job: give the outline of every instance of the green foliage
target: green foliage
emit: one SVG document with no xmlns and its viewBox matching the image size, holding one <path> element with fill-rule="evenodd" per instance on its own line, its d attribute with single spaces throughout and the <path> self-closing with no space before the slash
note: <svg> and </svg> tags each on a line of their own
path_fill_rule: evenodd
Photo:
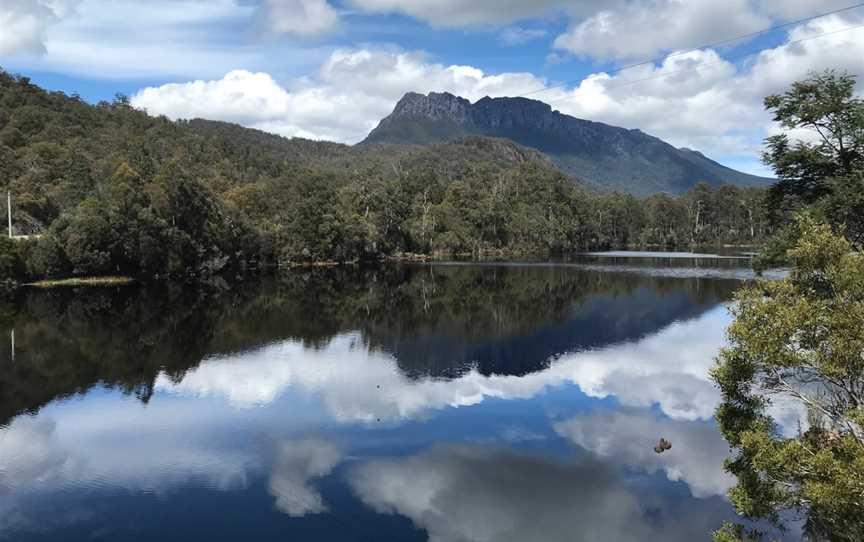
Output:
<svg viewBox="0 0 864 542">
<path fill-rule="evenodd" d="M 741 525 L 725 522 L 722 528 L 713 533 L 713 538 L 714 542 L 757 542 L 762 540 L 762 533 L 756 530 L 750 530 L 746 529 Z"/>
<path fill-rule="evenodd" d="M 31 278 L 46 278 L 61 277 L 68 274 L 71 267 L 66 253 L 54 236 L 45 236 L 40 239 L 23 242 L 21 246 L 23 263 L 25 267 L 24 276 Z"/>
<path fill-rule="evenodd" d="M 864 169 L 842 176 L 834 178 L 829 181 L 829 194 L 816 204 L 816 213 L 819 217 L 830 218 L 830 223 L 837 228 L 842 228 L 847 237 L 858 247 L 864 246 Z"/>
<path fill-rule="evenodd" d="M 777 265 L 793 265 L 792 275 L 787 280 L 750 287 L 739 293 L 734 309 L 735 321 L 729 331 L 730 347 L 722 352 L 713 374 L 725 399 L 716 412 L 720 427 L 736 454 L 726 467 L 739 481 L 729 494 L 739 511 L 748 517 L 776 519 L 784 509 L 807 513 L 806 532 L 812 539 L 845 541 L 864 540 L 864 423 L 864 336 L 864 256 L 853 250 L 861 245 L 864 233 L 864 103 L 854 95 L 855 77 L 828 71 L 794 84 L 786 94 L 770 96 L 764 102 L 784 129 L 809 129 L 817 137 L 816 143 L 792 142 L 787 133 L 768 138 L 764 159 L 780 177 L 767 198 L 770 219 L 783 226 L 755 261 L 756 269 Z M 782 438 L 765 410 L 773 396 L 783 396 L 810 412 L 807 426 L 794 438 Z M 714 535 L 717 540 L 744 540 L 743 530 L 728 526 Z"/>
<path fill-rule="evenodd" d="M 18 278 L 22 275 L 22 261 L 20 248 L 15 241 L 5 236 L 0 236 L 0 287 L 7 287 L 13 285 Z"/>
<path fill-rule="evenodd" d="M 779 512 L 788 508 L 808 513 L 807 531 L 828 540 L 849 541 L 864 539 L 864 501 L 864 433 L 861 408 L 864 399 L 864 257 L 847 240 L 832 233 L 831 228 L 804 217 L 798 223 L 799 242 L 787 253 L 794 269 L 787 280 L 760 283 L 739 291 L 733 310 L 735 320 L 728 330 L 730 346 L 722 351 L 712 375 L 724 396 L 716 414 L 722 432 L 737 454 L 726 467 L 739 481 L 729 494 L 737 509 L 747 517 L 776 519 Z M 795 439 L 781 436 L 765 410 L 772 397 L 784 397 L 811 413 L 806 427 Z"/>
<path fill-rule="evenodd" d="M 766 141 L 767 150 L 763 153 L 763 161 L 773 168 L 779 180 L 769 191 L 768 203 L 769 215 L 775 224 L 789 223 L 796 213 L 807 210 L 836 229 L 843 228 L 848 238 L 859 245 L 864 239 L 864 161 L 864 101 L 855 95 L 855 76 L 828 70 L 795 83 L 785 94 L 768 96 L 764 104 L 774 115 L 774 120 L 787 130 L 803 130 L 811 133 L 816 142 L 796 141 L 785 133 L 769 137 Z"/>
<path fill-rule="evenodd" d="M 788 253 L 798 242 L 801 236 L 801 232 L 799 226 L 800 222 L 796 221 L 782 227 L 771 237 L 767 241 L 762 247 L 759 253 L 753 260 L 753 268 L 760 273 L 765 270 L 772 268 L 782 267 L 790 265 Z"/>
</svg>

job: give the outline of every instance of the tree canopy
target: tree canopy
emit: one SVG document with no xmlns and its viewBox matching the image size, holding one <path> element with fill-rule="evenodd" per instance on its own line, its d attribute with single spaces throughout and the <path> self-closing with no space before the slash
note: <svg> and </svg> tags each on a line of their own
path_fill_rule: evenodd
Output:
<svg viewBox="0 0 864 542">
<path fill-rule="evenodd" d="M 729 494 L 739 512 L 750 519 L 782 520 L 797 516 L 804 519 L 805 535 L 812 540 L 847 541 L 864 540 L 864 335 L 864 257 L 860 251 L 864 227 L 864 101 L 855 96 L 855 78 L 849 74 L 826 71 L 794 84 L 786 93 L 767 97 L 764 103 L 787 132 L 806 130 L 813 138 L 794 142 L 792 132 L 768 137 L 763 160 L 773 167 L 779 178 L 767 200 L 772 221 L 787 223 L 766 246 L 756 265 L 785 262 L 793 268 L 786 280 L 758 283 L 740 290 L 731 309 L 735 320 L 728 330 L 729 347 L 722 351 L 712 375 L 724 398 L 716 413 L 717 422 L 735 454 L 726 467 L 739 481 Z M 760 533 L 730 524 L 714 534 L 716 541 L 761 540 Z M 785 427 L 774 419 L 780 414 L 788 420 Z M 788 419 L 798 419 L 798 427 L 789 428 Z"/>
<path fill-rule="evenodd" d="M 730 346 L 722 351 L 713 375 L 725 399 L 716 412 L 721 431 L 735 451 L 735 457 L 726 465 L 739 481 L 729 495 L 740 512 L 748 517 L 777 519 L 787 510 L 806 514 L 806 530 L 817 539 L 845 541 L 864 540 L 864 408 L 864 255 L 852 251 L 851 244 L 826 226 L 804 217 L 799 224 L 801 238 L 789 254 L 795 269 L 787 280 L 757 283 L 738 292 L 732 311 L 736 319 L 728 330 Z M 780 428 L 769 413 L 773 405 L 808 413 L 796 435 L 788 436 L 789 428 Z"/>
<path fill-rule="evenodd" d="M 794 213 L 807 210 L 835 227 L 844 227 L 848 238 L 859 245 L 864 241 L 864 101 L 855 94 L 856 78 L 852 74 L 829 71 L 815 73 L 806 79 L 795 83 L 783 94 L 768 96 L 765 100 L 765 105 L 785 132 L 769 137 L 763 155 L 763 161 L 774 169 L 779 181 L 770 188 L 768 201 L 771 217 L 776 222 L 791 222 Z"/>
</svg>

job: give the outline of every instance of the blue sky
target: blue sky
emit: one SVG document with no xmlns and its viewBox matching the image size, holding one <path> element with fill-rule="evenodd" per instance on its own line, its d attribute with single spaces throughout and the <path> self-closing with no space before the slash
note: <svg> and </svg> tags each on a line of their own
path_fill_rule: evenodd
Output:
<svg viewBox="0 0 864 542">
<path fill-rule="evenodd" d="M 135 106 L 174 118 L 202 117 L 230 121 L 284 135 L 355 143 L 363 138 L 406 91 L 447 91 L 475 100 L 485 96 L 530 95 L 567 114 L 645 131 L 678 146 L 694 148 L 728 165 L 751 172 L 767 173 L 757 159 L 763 138 L 777 130 L 760 104 L 765 95 L 780 91 L 810 71 L 834 68 L 864 73 L 864 7 L 815 19 L 724 46 L 679 52 L 852 5 L 853 0 L 470 0 L 66 0 L 0 0 L 0 67 L 26 75 L 49 89 L 79 94 L 90 102 L 112 98 L 117 91 L 131 96 Z M 616 68 L 652 58 L 659 61 L 622 71 Z"/>
</svg>

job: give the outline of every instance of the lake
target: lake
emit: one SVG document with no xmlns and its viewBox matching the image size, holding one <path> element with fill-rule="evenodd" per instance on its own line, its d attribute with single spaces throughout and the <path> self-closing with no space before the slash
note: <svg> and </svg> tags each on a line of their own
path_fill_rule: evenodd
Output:
<svg viewBox="0 0 864 542">
<path fill-rule="evenodd" d="M 720 394 L 707 377 L 730 321 L 727 307 L 735 289 L 753 277 L 748 259 L 672 255 L 656 258 L 617 253 L 555 263 L 467 263 L 297 270 L 236 286 L 221 282 L 195 287 L 167 284 L 101 289 L 22 291 L 0 308 L 0 539 L 17 541 L 128 540 L 504 541 L 709 541 L 711 531 L 735 516 L 725 494 L 732 481 L 721 466 L 729 450 L 711 419 Z M 653 450 L 662 436 L 673 446 L 660 455 Z M 782 426 L 792 432 L 796 423 L 788 417 Z"/>
</svg>

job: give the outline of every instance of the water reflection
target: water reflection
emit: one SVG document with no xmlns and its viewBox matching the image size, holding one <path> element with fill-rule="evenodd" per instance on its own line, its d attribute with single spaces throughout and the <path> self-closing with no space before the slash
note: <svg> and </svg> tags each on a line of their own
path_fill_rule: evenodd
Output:
<svg viewBox="0 0 864 542">
<path fill-rule="evenodd" d="M 278 444 L 276 460 L 272 470 L 268 484 L 269 491 L 276 499 L 276 508 L 292 517 L 301 517 L 308 514 L 322 513 L 328 510 L 319 491 L 310 485 L 310 480 L 329 474 L 342 459 L 342 451 L 332 442 L 319 439 L 302 439 L 304 440 L 283 441 Z"/>
<path fill-rule="evenodd" d="M 271 403 L 289 388 L 294 392 L 318 397 L 332 419 L 342 422 L 396 421 L 407 418 L 425 418 L 430 410 L 478 404 L 487 398 L 508 399 L 529 399 L 548 389 L 566 384 L 576 384 L 585 395 L 597 398 L 614 396 L 622 405 L 640 407 L 656 405 L 670 418 L 690 420 L 711 418 L 720 394 L 707 378 L 714 356 L 721 346 L 729 317 L 722 305 L 695 320 L 679 322 L 641 340 L 559 355 L 542 368 L 524 375 L 498 374 L 485 375 L 475 368 L 453 378 L 412 377 L 401 369 L 401 363 L 392 353 L 364 347 L 360 334 L 340 335 L 310 350 L 297 341 L 287 341 L 245 353 L 240 364 L 235 357 L 207 359 L 177 382 L 164 375 L 155 381 L 156 390 L 194 397 L 225 397 L 236 407 L 251 407 Z"/>
<path fill-rule="evenodd" d="M 430 540 L 444 542 L 471 541 L 578 541 L 613 540 L 622 542 L 654 540 L 692 541 L 705 539 L 718 514 L 723 514 L 724 503 L 719 499 L 690 501 L 673 494 L 656 492 L 651 488 L 626 485 L 609 465 L 595 460 L 557 460 L 490 448 L 443 446 L 406 458 L 372 461 L 357 467 L 350 474 L 350 484 L 361 500 L 380 513 L 393 513 L 405 516 L 428 533 Z"/>
<path fill-rule="evenodd" d="M 267 539 L 488 541 L 495 540 L 701 540 L 733 512 L 723 496 L 731 481 L 721 468 L 727 449 L 710 420 L 719 396 L 706 376 L 730 320 L 724 305 L 739 282 L 593 270 L 574 266 L 459 265 L 304 271 L 236 289 L 163 287 L 79 292 L 29 292 L 5 307 L 1 322 L 16 334 L 16 358 L 0 358 L 0 540 L 142 539 L 185 540 L 191 536 L 231 541 L 253 532 Z M 672 450 L 659 456 L 652 449 L 660 435 L 673 442 Z"/>
<path fill-rule="evenodd" d="M 679 252 L 647 251 L 602 251 L 600 252 L 589 252 L 584 254 L 587 256 L 609 258 L 616 258 L 649 259 L 655 261 L 661 261 L 671 259 L 693 260 L 700 261 L 707 260 L 712 261 L 722 259 L 743 259 L 748 260 L 752 258 L 737 251 L 727 251 L 723 254 L 709 253 Z"/>
<path fill-rule="evenodd" d="M 324 347 L 342 334 L 355 333 L 366 352 L 393 352 L 401 370 L 411 376 L 455 377 L 475 369 L 483 374 L 525 375 L 548 366 L 549 359 L 561 353 L 632 340 L 660 330 L 675 321 L 692 318 L 728 299 L 738 282 L 694 279 L 684 280 L 623 274 L 607 274 L 566 267 L 392 267 L 381 271 L 333 270 L 291 274 L 279 280 L 227 290 L 179 288 L 175 285 L 78 293 L 67 291 L 29 291 L 2 311 L 5 330 L 15 329 L 17 358 L 11 359 L 11 344 L 0 346 L 0 423 L 23 411 L 32 411 L 58 397 L 84 392 L 100 382 L 148 400 L 159 373 L 177 383 L 204 359 L 212 359 L 291 339 L 303 347 Z"/>
<path fill-rule="evenodd" d="M 650 473 L 661 470 L 670 481 L 684 481 L 693 495 L 698 498 L 724 495 L 733 484 L 733 479 L 721 467 L 728 454 L 726 443 L 713 426 L 707 423 L 691 423 L 667 419 L 642 411 L 626 411 L 622 412 L 601 412 L 578 416 L 556 423 L 554 427 L 559 434 L 608 463 Z M 673 448 L 682 452 L 657 454 L 653 448 L 660 435 L 673 443 Z"/>
</svg>

